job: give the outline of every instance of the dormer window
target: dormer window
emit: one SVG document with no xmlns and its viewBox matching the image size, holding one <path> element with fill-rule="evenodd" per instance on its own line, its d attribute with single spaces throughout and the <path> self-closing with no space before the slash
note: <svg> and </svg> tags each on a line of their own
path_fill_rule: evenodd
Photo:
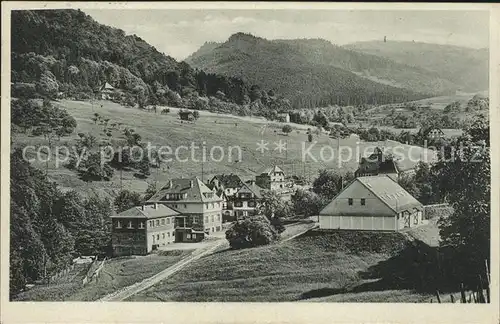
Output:
<svg viewBox="0 0 500 324">
<path fill-rule="evenodd" d="M 133 229 L 132 221 L 129 221 L 128 224 L 127 228 L 129 229 Z"/>
<path fill-rule="evenodd" d="M 116 223 L 116 228 L 118 229 L 122 228 L 121 220 L 120 222 L 119 219 Z"/>
<path fill-rule="evenodd" d="M 139 224 L 139 229 L 144 229 L 145 225 L 145 224 L 142 220 Z"/>
</svg>

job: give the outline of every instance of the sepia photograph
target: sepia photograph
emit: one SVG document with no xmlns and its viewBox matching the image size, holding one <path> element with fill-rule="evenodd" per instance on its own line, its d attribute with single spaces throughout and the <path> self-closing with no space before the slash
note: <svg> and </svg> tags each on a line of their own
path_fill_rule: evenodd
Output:
<svg viewBox="0 0 500 324">
<path fill-rule="evenodd" d="M 381 6 L 377 9 L 254 8 L 196 7 L 170 8 L 151 4 L 145 8 L 84 6 L 16 8 L 1 12 L 9 18 L 8 70 L 3 69 L 2 110 L 3 135 L 2 156 L 9 156 L 3 164 L 2 207 L 3 231 L 2 254 L 8 254 L 8 265 L 1 267 L 9 286 L 4 288 L 8 304 L 28 302 L 129 302 L 126 308 L 145 303 L 294 303 L 301 305 L 366 303 L 437 304 L 490 304 L 498 301 L 497 257 L 492 255 L 492 218 L 499 214 L 492 204 L 492 148 L 499 146 L 489 129 L 497 115 L 490 111 L 491 30 L 490 9 L 462 10 L 393 9 Z"/>
</svg>

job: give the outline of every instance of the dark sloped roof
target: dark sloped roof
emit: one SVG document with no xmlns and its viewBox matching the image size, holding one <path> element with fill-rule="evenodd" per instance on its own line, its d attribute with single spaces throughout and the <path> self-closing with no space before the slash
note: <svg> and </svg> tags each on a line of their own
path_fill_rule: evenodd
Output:
<svg viewBox="0 0 500 324">
<path fill-rule="evenodd" d="M 433 130 L 438 130 L 440 134 L 444 135 L 444 133 L 440 128 L 431 126 L 429 127 L 421 128 L 419 131 L 419 133 L 424 134 L 422 135 L 426 136 Z"/>
<path fill-rule="evenodd" d="M 243 184 L 243 182 L 239 176 L 231 173 L 232 174 L 222 174 L 216 175 L 210 180 L 211 184 L 216 178 L 224 187 L 225 188 L 240 188 Z"/>
<path fill-rule="evenodd" d="M 172 209 L 160 203 L 155 206 L 154 204 L 141 206 L 136 206 L 121 212 L 117 215 L 110 217 L 131 218 L 145 218 L 145 219 L 161 217 L 170 216 L 175 216 L 180 214 Z"/>
<path fill-rule="evenodd" d="M 166 196 L 168 194 L 185 194 L 185 198 L 175 201 L 196 202 L 205 202 L 220 201 L 220 197 L 216 195 L 215 191 L 211 189 L 199 179 L 197 177 L 185 179 L 184 178 L 178 179 L 173 179 L 152 196 L 147 202 L 173 201 L 173 199 L 167 199 Z"/>
<path fill-rule="evenodd" d="M 257 174 L 264 174 L 271 175 L 273 173 L 278 172 L 282 172 L 284 173 L 283 169 L 282 169 L 278 166 L 275 165 L 273 166 L 266 167 L 257 172 Z"/>
<path fill-rule="evenodd" d="M 241 193 L 250 193 L 254 194 L 256 198 L 261 198 L 262 196 L 261 191 L 263 190 L 265 190 L 254 183 L 256 182 L 252 182 L 250 183 L 246 183 L 238 190 L 236 194 Z"/>
<path fill-rule="evenodd" d="M 387 173 L 396 171 L 401 172 L 413 170 L 420 161 L 431 163 L 436 159 L 436 152 L 429 149 L 400 143 L 394 141 L 388 140 L 383 143 L 388 147 L 380 148 L 375 148 L 374 152 L 364 158 L 366 160 L 361 163 L 356 173 L 367 173 L 374 172 Z M 377 159 L 378 153 L 381 154 L 381 158 Z"/>
</svg>

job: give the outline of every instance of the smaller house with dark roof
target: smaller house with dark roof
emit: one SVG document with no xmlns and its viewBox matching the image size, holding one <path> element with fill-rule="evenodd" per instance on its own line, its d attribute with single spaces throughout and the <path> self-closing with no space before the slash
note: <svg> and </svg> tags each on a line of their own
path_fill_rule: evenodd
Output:
<svg viewBox="0 0 500 324">
<path fill-rule="evenodd" d="M 273 190 L 278 190 L 286 188 L 285 174 L 282 168 L 276 165 L 274 166 L 267 167 L 258 172 L 255 181 L 258 186 L 264 189 Z"/>
<path fill-rule="evenodd" d="M 380 176 L 378 177 L 369 176 L 365 177 L 359 177 L 355 179 L 348 185 L 326 206 L 319 213 L 320 229 L 360 230 L 379 231 L 399 231 L 405 228 L 415 227 L 423 224 L 423 205 L 396 182 L 387 176 Z"/>
<path fill-rule="evenodd" d="M 101 99 L 110 99 L 114 92 L 115 92 L 115 88 L 107 82 L 106 82 L 99 88 L 100 96 L 101 94 Z"/>
<path fill-rule="evenodd" d="M 235 217 L 238 219 L 249 216 L 254 216 L 259 205 L 262 195 L 263 188 L 259 187 L 254 180 L 244 184 L 233 197 L 233 208 Z"/>
<path fill-rule="evenodd" d="M 235 174 L 231 173 L 232 174 L 222 174 L 216 175 L 211 179 L 209 180 L 209 184 L 217 190 L 222 190 L 226 197 L 231 197 L 243 186 L 243 182 L 239 176 Z"/>
<path fill-rule="evenodd" d="M 239 176 L 235 174 L 231 173 L 232 174 L 222 174 L 216 175 L 210 179 L 207 185 L 210 188 L 216 191 L 217 195 L 222 198 L 223 202 L 223 206 L 222 211 L 224 217 L 223 221 L 232 221 L 234 216 L 233 201 L 234 196 L 239 189 L 243 186 L 243 182 Z"/>
<path fill-rule="evenodd" d="M 374 148 L 374 152 L 367 157 L 361 157 L 358 168 L 355 172 L 355 177 L 368 176 L 383 175 L 387 175 L 397 179 L 399 172 L 399 170 L 395 160 L 388 154 L 378 147 Z"/>
<path fill-rule="evenodd" d="M 161 246 L 164 246 L 175 242 L 175 218 L 180 214 L 172 209 L 161 204 L 155 203 L 147 205 L 135 206 L 116 215 L 111 216 L 112 226 L 112 248 L 114 256 L 133 255 L 144 255 Z"/>
<path fill-rule="evenodd" d="M 431 150 L 398 143 L 397 157 L 393 155 L 391 150 L 378 147 L 368 156 L 360 158 L 358 168 L 355 172 L 355 177 L 368 176 L 388 176 L 397 181 L 402 174 L 410 174 L 414 173 L 416 167 L 420 161 L 431 163 L 434 159 L 435 153 Z"/>
<path fill-rule="evenodd" d="M 429 127 L 421 128 L 419 131 L 420 136 L 425 140 L 430 140 L 428 141 L 439 139 L 445 137 L 445 135 L 441 128 L 433 127 Z"/>
</svg>

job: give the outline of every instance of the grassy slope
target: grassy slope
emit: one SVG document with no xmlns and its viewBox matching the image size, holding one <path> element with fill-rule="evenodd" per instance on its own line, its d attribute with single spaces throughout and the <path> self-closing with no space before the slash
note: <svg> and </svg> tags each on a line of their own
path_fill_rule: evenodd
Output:
<svg viewBox="0 0 500 324">
<path fill-rule="evenodd" d="M 84 278 L 86 271 L 82 271 L 78 276 L 73 277 L 73 280 L 54 284 L 37 286 L 19 296 L 19 300 L 32 301 L 92 301 L 100 298 L 119 289 L 130 285 L 152 276 L 157 273 L 172 265 L 193 251 L 191 250 L 184 250 L 182 251 L 172 251 L 168 254 L 160 255 L 154 254 L 146 256 L 142 256 L 118 258 L 107 261 L 97 281 L 93 281 L 83 287 L 81 285 L 82 279 Z"/>
<path fill-rule="evenodd" d="M 295 130 L 287 136 L 281 135 L 281 124 L 271 123 L 262 131 L 263 123 L 261 119 L 244 119 L 227 116 L 218 116 L 214 114 L 205 114 L 194 124 L 181 123 L 175 111 L 165 116 L 132 108 L 127 108 L 108 101 L 102 101 L 95 103 L 63 100 L 55 104 L 66 109 L 78 121 L 78 127 L 72 136 L 61 140 L 57 145 L 64 144 L 72 146 L 79 132 L 89 132 L 97 136 L 101 129 L 92 122 L 93 113 L 97 112 L 102 116 L 110 119 L 110 123 L 117 122 L 134 129 L 142 136 L 143 142 L 150 142 L 154 145 L 170 145 L 174 151 L 179 145 L 190 145 L 191 141 L 200 146 L 205 142 L 208 156 L 211 147 L 218 145 L 225 147 L 239 145 L 242 151 L 242 160 L 236 164 L 237 153 L 233 150 L 233 162 L 228 162 L 227 158 L 220 162 L 209 161 L 204 164 L 205 180 L 217 173 L 236 173 L 245 178 L 252 178 L 257 170 L 272 163 L 285 164 L 285 171 L 289 174 L 309 175 L 313 179 L 319 169 L 326 168 L 339 169 L 337 161 L 337 141 L 331 139 L 326 135 L 314 136 L 317 143 L 311 151 L 318 159 L 318 163 L 310 161 L 305 168 L 301 161 L 301 154 L 303 142 L 308 147 L 306 131 L 302 128 Z M 134 178 L 134 172 L 123 172 L 123 188 L 142 192 L 147 188 L 148 182 L 158 181 L 164 184 L 169 178 L 176 177 L 201 176 L 201 163 L 190 160 L 186 162 L 173 161 L 159 169 L 151 169 L 151 176 L 147 179 Z M 94 191 L 114 196 L 120 188 L 119 172 L 115 171 L 112 181 L 87 183 L 81 180 L 76 173 L 62 166 L 56 169 L 54 161 L 49 161 L 49 176 L 64 189 L 75 189 L 83 193 Z M 46 141 L 41 137 L 31 137 L 26 135 L 12 133 L 13 146 L 36 145 L 46 145 Z M 353 148 L 352 158 L 347 162 L 343 162 L 341 171 L 355 171 L 357 164 L 356 139 L 344 139 L 339 143 Z M 280 140 L 288 141 L 288 154 L 276 152 L 274 143 Z M 270 150 L 262 154 L 256 150 L 256 143 L 262 139 L 270 143 Z M 326 145 L 333 148 L 335 159 L 328 162 L 332 150 L 326 149 L 323 154 L 327 161 L 320 161 L 320 149 Z M 362 153 L 366 147 L 370 153 L 376 143 L 359 143 L 359 150 Z M 38 168 L 45 169 L 45 162 L 33 162 Z M 343 149 L 343 159 L 348 161 L 349 153 Z M 188 153 L 181 151 L 181 158 L 189 157 Z M 413 150 L 412 154 L 420 155 L 419 150 Z M 198 150 L 197 160 L 201 158 L 200 149 Z M 122 137 L 117 131 L 115 138 Z"/>
<path fill-rule="evenodd" d="M 286 243 L 238 251 L 229 250 L 220 252 L 197 261 L 181 272 L 161 283 L 131 298 L 134 301 L 252 301 L 256 302 L 273 301 L 320 300 L 325 297 L 331 301 L 354 301 L 377 302 L 387 301 L 408 302 L 419 302 L 430 299 L 431 294 L 424 292 L 416 292 L 411 288 L 412 283 L 392 281 L 392 278 L 399 278 L 401 274 L 396 272 L 413 266 L 407 259 L 399 254 L 406 255 L 409 248 L 403 235 L 396 233 L 327 233 L 314 231 Z M 400 263 L 398 268 L 394 262 Z"/>
</svg>

